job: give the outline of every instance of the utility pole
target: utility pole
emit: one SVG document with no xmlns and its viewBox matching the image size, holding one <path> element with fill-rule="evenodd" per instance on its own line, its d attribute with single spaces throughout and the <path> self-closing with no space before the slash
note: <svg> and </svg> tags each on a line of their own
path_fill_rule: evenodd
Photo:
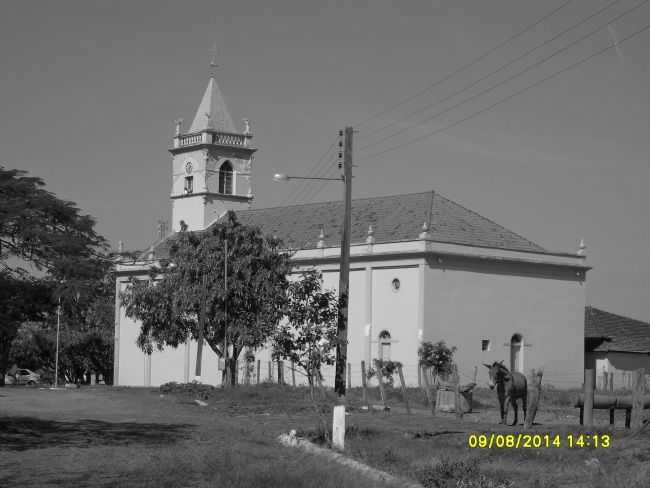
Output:
<svg viewBox="0 0 650 488">
<path fill-rule="evenodd" d="M 344 218 L 341 245 L 341 251 L 339 281 L 339 307 L 337 327 L 337 336 L 335 378 L 335 392 L 340 397 L 344 397 L 346 393 L 347 334 L 348 314 L 349 282 L 350 238 L 351 228 L 351 210 L 352 174 L 353 128 L 349 126 L 345 128 L 344 134 L 343 153 L 344 206 Z"/>
<path fill-rule="evenodd" d="M 228 243 L 225 239 L 224 246 L 224 335 L 223 352 L 224 364 L 223 385 L 224 387 L 228 386 L 229 380 L 229 373 L 227 357 L 228 356 L 227 351 L 227 334 L 228 330 L 227 323 L 227 305 L 228 305 L 227 301 L 228 283 L 227 285 L 228 267 Z"/>
<path fill-rule="evenodd" d="M 58 388 L 58 374 L 59 352 L 59 343 L 60 325 L 61 303 L 61 297 L 60 294 L 58 298 L 57 315 L 57 328 L 56 341 L 55 364 L 55 369 L 54 388 Z"/>
</svg>

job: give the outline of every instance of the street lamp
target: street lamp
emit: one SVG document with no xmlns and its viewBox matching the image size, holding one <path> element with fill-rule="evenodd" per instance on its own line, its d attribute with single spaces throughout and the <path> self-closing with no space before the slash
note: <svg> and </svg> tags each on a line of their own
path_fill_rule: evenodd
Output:
<svg viewBox="0 0 650 488">
<path fill-rule="evenodd" d="M 342 158 L 343 174 L 340 178 L 309 177 L 289 176 L 283 173 L 276 173 L 273 177 L 274 181 L 282 182 L 294 179 L 305 180 L 344 181 L 344 216 L 342 237 L 339 279 L 339 309 L 337 325 L 336 363 L 335 374 L 335 391 L 340 398 L 345 396 L 346 391 L 345 374 L 347 358 L 347 334 L 348 312 L 350 240 L 351 226 L 351 196 L 352 174 L 352 149 L 353 127 L 347 127 L 338 134 L 345 137 L 339 141 L 339 158 Z"/>
<path fill-rule="evenodd" d="M 276 173 L 273 177 L 274 180 L 278 182 L 283 182 L 288 181 L 293 179 L 306 180 L 315 180 L 336 181 L 345 181 L 344 175 L 337 178 L 319 177 L 309 177 L 289 176 L 283 173 Z"/>
<path fill-rule="evenodd" d="M 57 326 L 56 341 L 55 364 L 55 371 L 54 388 L 56 389 L 58 386 L 58 373 L 59 345 L 60 325 L 61 303 L 61 297 L 60 294 L 58 298 L 57 315 Z"/>
</svg>

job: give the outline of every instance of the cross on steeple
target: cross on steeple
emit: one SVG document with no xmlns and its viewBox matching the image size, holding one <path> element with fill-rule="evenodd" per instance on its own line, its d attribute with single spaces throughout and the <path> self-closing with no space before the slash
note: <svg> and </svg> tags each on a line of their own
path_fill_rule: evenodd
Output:
<svg viewBox="0 0 650 488">
<path fill-rule="evenodd" d="M 212 55 L 211 60 L 209 65 L 210 67 L 210 73 L 211 77 L 214 77 L 215 71 L 218 66 L 216 62 L 217 50 L 217 46 L 216 42 L 215 42 L 211 51 Z"/>
</svg>

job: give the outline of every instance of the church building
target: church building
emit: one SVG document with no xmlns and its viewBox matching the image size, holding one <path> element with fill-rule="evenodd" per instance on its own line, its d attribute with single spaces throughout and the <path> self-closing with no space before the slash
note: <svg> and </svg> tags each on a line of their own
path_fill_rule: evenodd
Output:
<svg viewBox="0 0 650 488">
<path fill-rule="evenodd" d="M 458 348 L 454 356 L 463 382 L 471 381 L 478 374 L 478 384 L 485 384 L 487 370 L 481 364 L 501 360 L 511 369 L 528 373 L 531 368 L 544 368 L 544 382 L 561 387 L 573 387 L 582 384 L 584 364 L 584 327 L 586 263 L 583 243 L 576 252 L 552 252 L 481 215 L 433 191 L 352 200 L 352 218 L 348 335 L 348 357 L 352 387 L 361 385 L 360 363 L 378 358 L 402 362 L 407 383 L 418 384 L 417 351 L 422 341 L 443 341 Z M 281 238 L 288 248 L 294 249 L 295 272 L 313 267 L 322 271 L 325 288 L 337 289 L 344 202 L 328 202 L 257 209 L 253 203 L 252 180 L 255 153 L 250 126 L 245 118 L 240 130 L 234 125 L 215 79 L 211 77 L 192 123 L 186 132 L 178 121 L 170 152 L 172 157 L 172 230 L 177 233 L 183 221 L 190 231 L 204 230 L 232 209 L 242 223 L 258 226 L 267 234 Z M 123 261 L 117 264 L 116 295 L 114 385 L 133 386 L 157 386 L 169 381 L 192 382 L 197 348 L 196 342 L 147 354 L 135 346 L 140 324 L 125 315 L 119 296 L 132 277 L 144 276 L 152 263 L 168 255 L 164 239 L 153 246 L 135 262 Z M 218 359 L 209 346 L 203 348 L 203 383 L 219 384 Z M 267 379 L 268 349 L 254 352 L 263 365 L 262 380 Z M 333 367 L 324 369 L 326 384 L 333 384 Z"/>
</svg>

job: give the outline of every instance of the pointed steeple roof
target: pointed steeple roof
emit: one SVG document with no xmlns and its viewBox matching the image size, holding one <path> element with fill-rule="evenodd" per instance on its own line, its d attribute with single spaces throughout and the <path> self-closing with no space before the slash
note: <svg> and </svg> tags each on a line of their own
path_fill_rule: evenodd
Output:
<svg viewBox="0 0 650 488">
<path fill-rule="evenodd" d="M 202 99 L 189 130 L 190 133 L 200 132 L 206 129 L 213 129 L 219 131 L 234 133 L 237 132 L 235 128 L 221 92 L 214 78 L 212 76 L 209 81 Z"/>
</svg>

